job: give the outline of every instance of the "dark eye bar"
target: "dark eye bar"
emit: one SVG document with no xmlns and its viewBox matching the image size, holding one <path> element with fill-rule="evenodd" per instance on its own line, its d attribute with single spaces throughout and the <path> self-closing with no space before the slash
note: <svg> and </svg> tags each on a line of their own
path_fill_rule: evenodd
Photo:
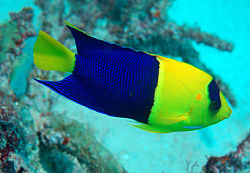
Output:
<svg viewBox="0 0 250 173">
<path fill-rule="evenodd" d="M 211 101 L 210 105 L 210 109 L 214 111 L 219 109 L 221 107 L 220 92 L 220 91 L 214 79 L 213 79 L 208 86 L 209 96 L 209 97 Z"/>
</svg>

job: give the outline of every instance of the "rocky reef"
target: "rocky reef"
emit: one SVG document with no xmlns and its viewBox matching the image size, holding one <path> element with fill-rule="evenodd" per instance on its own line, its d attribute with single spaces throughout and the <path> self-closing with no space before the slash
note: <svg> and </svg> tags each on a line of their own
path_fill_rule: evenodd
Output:
<svg viewBox="0 0 250 173">
<path fill-rule="evenodd" d="M 99 142 L 95 138 L 94 132 L 87 123 L 78 122 L 66 117 L 67 112 L 60 114 L 53 109 L 54 102 L 58 99 L 45 89 L 37 87 L 36 83 L 32 82 L 33 76 L 45 80 L 58 80 L 65 74 L 45 71 L 34 68 L 32 52 L 36 34 L 34 23 L 33 9 L 28 7 L 17 13 L 10 13 L 11 21 L 0 25 L 0 133 L 0 169 L 2 173 L 23 172 L 108 172 L 126 172 L 113 155 Z M 71 50 L 75 51 L 74 42 L 66 28 L 63 20 L 70 22 L 88 33 L 105 40 L 152 53 L 178 58 L 208 72 L 214 76 L 227 98 L 233 106 L 236 106 L 236 100 L 227 84 L 199 60 L 199 54 L 192 44 L 193 41 L 199 44 L 204 44 L 219 50 L 231 52 L 234 47 L 232 43 L 221 39 L 217 36 L 204 32 L 199 27 L 185 26 L 179 26 L 166 13 L 174 1 L 172 0 L 158 1 L 148 0 L 122 1 L 111 0 L 107 1 L 99 0 L 64 0 L 36 0 L 35 3 L 40 10 L 39 19 L 36 27 L 49 33 Z M 219 170 L 234 170 L 239 163 L 239 170 L 243 170 L 245 163 L 249 164 L 249 161 L 243 163 L 237 160 L 241 157 L 238 155 L 246 152 L 245 146 L 249 146 L 249 137 L 239 146 L 244 146 L 244 151 L 238 148 L 237 153 L 232 153 L 222 158 L 213 157 L 209 159 L 204 172 Z"/>
<path fill-rule="evenodd" d="M 231 173 L 235 172 L 248 173 L 250 168 L 250 159 L 249 161 L 250 155 L 250 151 L 249 153 L 250 147 L 250 132 L 245 139 L 239 144 L 236 151 L 232 152 L 224 156 L 219 157 L 213 156 L 208 159 L 207 163 L 203 168 L 203 172 L 208 173 Z"/>
<path fill-rule="evenodd" d="M 62 115 L 54 114 L 50 109 L 52 100 L 45 94 L 38 98 L 37 94 L 42 92 L 35 88 L 35 86 L 30 84 L 32 80 L 31 72 L 37 73 L 33 69 L 33 63 L 32 50 L 35 39 L 35 32 L 32 24 L 33 12 L 32 8 L 24 8 L 20 13 L 10 13 L 11 21 L 0 26 L 1 44 L 2 52 L 1 50 L 0 83 L 1 87 L 0 96 L 0 168 L 2 173 L 27 172 L 120 172 L 126 172 L 109 151 L 96 141 L 91 129 L 84 124 L 72 120 L 68 120 Z M 42 105 L 36 103 L 48 103 Z"/>
</svg>

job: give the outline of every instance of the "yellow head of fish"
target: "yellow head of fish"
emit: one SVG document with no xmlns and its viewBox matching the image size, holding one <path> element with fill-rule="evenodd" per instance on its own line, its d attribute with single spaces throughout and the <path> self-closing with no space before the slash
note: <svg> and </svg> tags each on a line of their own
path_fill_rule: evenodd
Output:
<svg viewBox="0 0 250 173">
<path fill-rule="evenodd" d="M 229 107 L 225 98 L 219 89 L 216 82 L 210 75 L 199 69 L 188 64 L 171 59 L 159 56 L 157 56 L 160 64 L 158 83 L 155 93 L 154 103 L 149 118 L 149 125 L 145 124 L 134 126 L 144 130 L 157 133 L 165 133 L 179 131 L 188 131 L 203 128 L 221 121 L 229 117 L 232 111 L 230 107 Z"/>
<path fill-rule="evenodd" d="M 225 119 L 230 117 L 230 115 L 232 112 L 231 108 L 229 107 L 226 100 L 224 96 L 219 89 L 214 79 L 203 88 L 202 89 L 199 94 L 197 94 L 195 98 L 196 100 L 190 112 L 190 118 L 192 123 L 195 124 L 199 125 L 199 123 L 202 127 L 206 127 L 210 125 L 215 124 Z"/>
</svg>

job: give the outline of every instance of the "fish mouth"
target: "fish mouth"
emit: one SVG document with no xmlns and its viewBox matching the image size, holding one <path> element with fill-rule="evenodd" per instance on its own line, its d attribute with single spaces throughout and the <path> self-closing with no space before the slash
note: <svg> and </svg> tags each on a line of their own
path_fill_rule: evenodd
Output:
<svg viewBox="0 0 250 173">
<path fill-rule="evenodd" d="M 230 111 L 228 117 L 230 117 L 232 113 L 232 109 L 230 107 L 229 110 Z"/>
<path fill-rule="evenodd" d="M 224 114 L 221 115 L 221 121 L 227 119 L 231 116 L 232 112 L 232 110 L 229 106 L 227 110 Z"/>
</svg>

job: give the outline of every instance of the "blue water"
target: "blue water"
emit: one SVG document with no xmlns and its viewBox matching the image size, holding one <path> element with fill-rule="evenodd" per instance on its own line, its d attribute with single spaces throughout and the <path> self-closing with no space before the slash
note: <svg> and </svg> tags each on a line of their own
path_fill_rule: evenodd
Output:
<svg viewBox="0 0 250 173">
<path fill-rule="evenodd" d="M 189 1 L 185 0 L 175 0 L 168 13 L 171 18 L 179 24 L 195 25 L 201 27 L 203 31 L 217 35 L 221 38 L 231 42 L 235 45 L 232 52 L 223 52 L 213 48 L 200 44 L 192 43 L 200 55 L 200 59 L 204 63 L 226 82 L 235 96 L 237 101 L 237 107 L 233 108 L 233 112 L 230 118 L 216 125 L 200 130 L 191 132 L 163 134 L 163 135 L 148 133 L 127 125 L 128 121 L 120 119 L 104 116 L 91 110 L 82 107 L 54 93 L 50 93 L 52 98 L 56 98 L 56 104 L 51 108 L 56 112 L 61 113 L 67 111 L 66 116 L 77 121 L 89 124 L 92 128 L 98 141 L 110 151 L 118 161 L 128 172 L 137 173 L 141 172 L 146 173 L 178 173 L 186 172 L 186 161 L 193 163 L 197 162 L 198 166 L 194 167 L 194 172 L 200 172 L 208 157 L 213 156 L 221 156 L 235 150 L 237 146 L 246 136 L 250 129 L 250 62 L 249 58 L 250 36 L 250 0 L 208 0 L 204 1 L 196 0 Z M 0 24 L 9 20 L 8 12 L 12 11 L 19 12 L 23 7 L 30 6 L 34 7 L 36 16 L 33 23 L 35 23 L 39 20 L 38 16 L 40 12 L 34 5 L 32 0 L 18 1 L 1 0 L 0 12 L 1 10 Z M 100 21 L 101 28 L 95 32 L 102 32 L 105 27 Z M 36 87 L 43 87 L 37 84 Z M 47 92 L 49 90 L 42 88 Z M 34 26 L 39 29 L 39 26 Z"/>
</svg>

